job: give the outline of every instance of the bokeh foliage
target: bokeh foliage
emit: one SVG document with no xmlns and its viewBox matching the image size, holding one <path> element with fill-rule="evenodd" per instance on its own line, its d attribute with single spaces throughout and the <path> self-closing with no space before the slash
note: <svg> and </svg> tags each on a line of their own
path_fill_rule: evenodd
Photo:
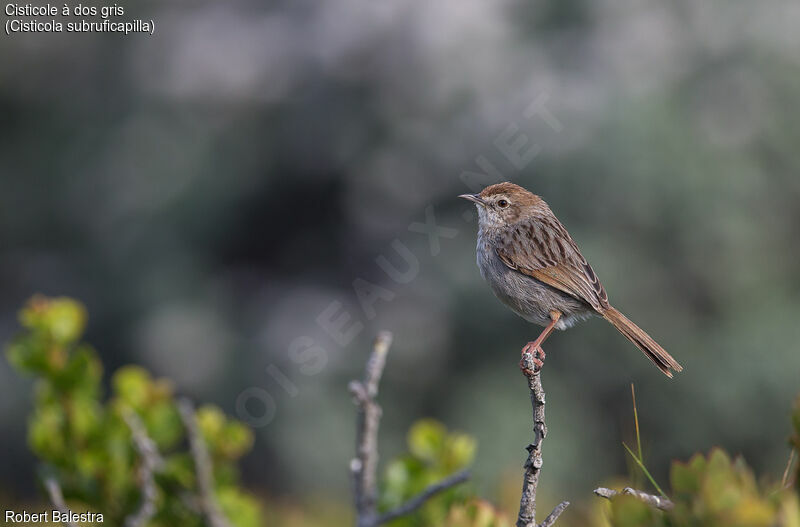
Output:
<svg viewBox="0 0 800 527">
<path fill-rule="evenodd" d="M 671 497 L 674 506 L 666 511 L 659 510 L 634 496 L 621 494 L 612 499 L 604 515 L 594 517 L 597 524 L 606 527 L 702 526 L 707 527 L 765 527 L 770 526 L 793 527 L 800 526 L 800 500 L 796 478 L 791 472 L 795 458 L 800 449 L 800 396 L 797 397 L 791 415 L 792 433 L 789 438 L 790 455 L 782 480 L 774 482 L 767 478 L 757 479 L 753 471 L 741 456 L 733 459 L 723 448 L 714 447 L 707 456 L 697 453 L 687 462 L 673 461 L 670 472 Z M 651 483 L 663 494 L 657 483 L 651 479 Z M 647 473 L 647 469 L 642 463 L 641 470 Z M 639 441 L 637 421 L 637 441 Z"/>
<path fill-rule="evenodd" d="M 742 457 L 732 458 L 723 448 L 714 448 L 707 455 L 695 454 L 687 462 L 675 461 L 671 464 L 669 498 L 674 502 L 674 509 L 667 511 L 659 510 L 631 496 L 621 495 L 609 501 L 596 500 L 593 507 L 586 507 L 586 500 L 577 500 L 577 512 L 562 517 L 557 524 L 565 527 L 590 525 L 596 527 L 668 527 L 675 526 L 698 527 L 800 527 L 800 486 L 790 480 L 771 482 L 768 477 L 758 479 Z M 465 434 L 449 432 L 441 423 L 425 418 L 414 424 L 407 437 L 408 453 L 395 459 L 388 464 L 382 486 L 382 505 L 386 510 L 396 506 L 434 482 L 471 462 L 477 449 L 474 439 Z M 448 527 L 510 527 L 513 523 L 509 516 L 516 511 L 502 511 L 485 499 L 478 497 L 470 485 L 453 489 L 434 499 L 413 515 L 395 521 L 392 525 L 414 527 L 440 525 Z M 800 446 L 800 396 L 792 412 L 793 434 L 789 440 L 796 454 Z"/>
<path fill-rule="evenodd" d="M 793 432 L 790 439 L 790 443 L 796 458 L 800 453 L 800 395 L 796 398 L 793 410 L 792 417 Z M 797 461 L 795 471 L 794 482 L 797 489 L 800 493 L 800 460 Z M 792 467 L 786 467 L 789 469 Z"/>
<path fill-rule="evenodd" d="M 800 525 L 800 497 L 791 488 L 758 483 L 752 471 L 740 457 L 734 460 L 723 450 L 715 448 L 706 456 L 697 453 L 686 463 L 674 462 L 671 471 L 672 499 L 676 506 L 668 512 L 659 511 L 631 496 L 621 496 L 613 499 L 610 508 L 609 523 L 614 527 L 698 526 L 709 527 L 762 527 L 777 526 L 794 527 Z"/>
<path fill-rule="evenodd" d="M 490 503 L 484 500 L 473 498 L 464 503 L 456 504 L 451 507 L 444 522 L 440 525 L 447 527 L 511 527 L 512 523 L 506 515 L 499 511 Z"/>
<path fill-rule="evenodd" d="M 121 525 L 142 503 L 141 458 L 136 448 L 126 415 L 135 415 L 163 458 L 154 475 L 158 491 L 151 526 L 199 526 L 204 524 L 198 505 L 198 483 L 193 459 L 189 451 L 185 428 L 179 413 L 172 385 L 167 379 L 153 379 L 145 369 L 134 366 L 121 367 L 111 378 L 111 396 L 104 401 L 102 381 L 103 368 L 94 349 L 80 340 L 87 321 L 87 313 L 82 305 L 72 299 L 35 296 L 20 312 L 20 321 L 24 329 L 7 347 L 7 357 L 15 369 L 36 377 L 34 407 L 28 423 L 28 444 L 40 461 L 41 478 L 56 478 L 71 508 L 76 511 L 92 510 L 103 514 L 106 525 Z M 227 418 L 217 407 L 203 406 L 196 411 L 195 417 L 200 433 L 208 448 L 213 467 L 215 495 L 222 512 L 234 526 L 255 527 L 262 525 L 259 503 L 239 487 L 236 462 L 251 449 L 253 438 L 250 429 L 238 422 Z"/>
<path fill-rule="evenodd" d="M 80 341 L 88 318 L 85 308 L 73 299 L 36 296 L 19 312 L 23 331 L 7 346 L 7 358 L 16 369 L 36 377 L 34 408 L 29 420 L 28 443 L 41 462 L 40 477 L 57 479 L 72 509 L 102 512 L 107 525 L 119 525 L 139 507 L 142 500 L 141 459 L 125 416 L 133 412 L 138 418 L 163 459 L 154 477 L 158 490 L 151 526 L 199 526 L 205 524 L 197 504 L 198 488 L 197 475 L 171 383 L 165 379 L 154 379 L 146 370 L 135 366 L 124 366 L 111 377 L 111 397 L 103 399 L 103 368 L 93 348 Z M 680 526 L 717 527 L 800 527 L 800 463 L 779 484 L 757 479 L 741 457 L 735 459 L 717 447 L 707 455 L 696 454 L 687 462 L 673 462 L 670 473 L 672 511 L 660 511 L 630 496 L 621 496 L 593 508 L 592 514 L 578 522 L 566 515 L 558 525 L 593 525 L 599 527 L 657 527 Z M 272 524 L 298 526 L 340 525 L 349 518 L 340 511 L 315 519 L 304 512 L 270 502 L 265 516 L 257 500 L 239 487 L 237 461 L 252 448 L 252 431 L 211 405 L 199 408 L 194 416 L 213 463 L 215 498 L 232 525 L 244 527 Z M 380 486 L 380 510 L 392 510 L 432 484 L 472 464 L 478 444 L 469 434 L 450 431 L 438 421 L 422 418 L 407 433 L 407 452 L 388 462 Z M 392 527 L 421 527 L 431 525 L 450 527 L 511 527 L 510 511 L 504 511 L 477 495 L 472 485 L 461 485 L 439 494 L 413 514 L 393 521 Z M 792 408 L 790 446 L 800 452 L 800 396 Z"/>
<path fill-rule="evenodd" d="M 431 419 L 423 419 L 416 422 L 409 431 L 407 437 L 408 453 L 393 460 L 388 464 L 381 486 L 379 507 L 385 511 L 395 508 L 422 491 L 429 486 L 470 465 L 474 459 L 476 448 L 475 440 L 466 434 L 455 432 L 449 432 L 443 424 Z M 418 513 L 391 522 L 392 527 L 417 527 L 442 524 L 453 506 L 463 503 L 469 494 L 462 484 L 443 492 L 427 502 Z"/>
</svg>

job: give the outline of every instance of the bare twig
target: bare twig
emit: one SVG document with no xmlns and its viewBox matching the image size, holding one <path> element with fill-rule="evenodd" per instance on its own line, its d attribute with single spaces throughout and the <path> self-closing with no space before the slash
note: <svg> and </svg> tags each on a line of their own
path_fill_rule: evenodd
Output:
<svg viewBox="0 0 800 527">
<path fill-rule="evenodd" d="M 611 499 L 616 496 L 621 495 L 630 495 L 653 507 L 666 511 L 670 510 L 674 507 L 674 503 L 670 500 L 664 497 L 650 494 L 628 487 L 624 488 L 621 492 L 606 488 L 601 488 L 594 489 L 594 494 L 607 499 Z"/>
<path fill-rule="evenodd" d="M 123 418 L 131 431 L 133 441 L 140 458 L 139 472 L 140 486 L 142 496 L 141 503 L 137 511 L 125 519 L 125 527 L 138 527 L 146 525 L 155 514 L 156 510 L 155 503 L 158 491 L 154 478 L 154 472 L 162 465 L 162 459 L 153 440 L 149 437 L 143 424 L 136 413 L 131 410 L 123 412 Z"/>
<path fill-rule="evenodd" d="M 524 466 L 525 471 L 519 512 L 516 527 L 536 527 L 536 496 L 540 472 L 543 463 L 542 452 L 542 444 L 547 432 L 545 420 L 545 396 L 540 377 L 541 370 L 533 363 L 533 356 L 529 353 L 524 353 L 523 358 L 526 368 L 530 375 L 526 373 L 533 411 L 533 420 L 534 442 L 528 445 L 527 450 L 529 454 Z M 565 501 L 558 505 L 539 527 L 550 527 L 570 503 Z"/>
<path fill-rule="evenodd" d="M 211 527 L 229 527 L 229 523 L 220 510 L 214 494 L 213 473 L 213 466 L 204 440 L 196 422 L 194 406 L 190 400 L 183 398 L 178 403 L 178 408 L 189 440 L 192 457 L 194 462 L 200 495 L 199 498 L 200 506 Z"/>
<path fill-rule="evenodd" d="M 356 456 L 351 460 L 350 469 L 354 484 L 354 496 L 357 527 L 375 527 L 412 512 L 424 504 L 428 499 L 441 492 L 461 483 L 469 478 L 469 472 L 460 472 L 430 486 L 419 494 L 395 509 L 381 515 L 377 514 L 377 485 L 378 445 L 377 441 L 381 409 L 376 400 L 379 384 L 392 338 L 391 333 L 385 331 L 378 334 L 373 346 L 373 350 L 366 366 L 364 381 L 353 381 L 348 385 L 358 409 Z"/>
<path fill-rule="evenodd" d="M 50 498 L 51 502 L 58 510 L 63 518 L 63 516 L 71 517 L 72 515 L 64 500 L 61 488 L 57 480 L 53 477 L 49 477 L 44 480 L 44 485 Z M 75 523 L 68 521 L 62 523 L 70 527 L 79 527 Z"/>
<path fill-rule="evenodd" d="M 782 478 L 781 485 L 783 488 L 787 488 L 791 486 L 792 482 L 789 476 L 794 459 L 795 455 L 795 449 L 793 448 L 790 453 L 790 455 Z"/>
<path fill-rule="evenodd" d="M 376 524 L 377 488 L 376 477 L 378 458 L 378 449 L 377 440 L 381 409 L 375 400 L 387 355 L 392 339 L 391 333 L 385 331 L 378 334 L 373 346 L 373 350 L 367 363 L 364 381 L 352 381 L 349 386 L 359 410 L 358 416 L 356 456 L 351 460 L 350 469 L 354 483 L 354 495 L 358 527 L 368 527 Z"/>
<path fill-rule="evenodd" d="M 423 491 L 403 504 L 392 510 L 379 516 L 375 525 L 380 525 L 411 513 L 423 505 L 428 500 L 435 495 L 468 480 L 470 476 L 469 471 L 464 470 L 446 478 L 436 483 L 429 486 Z"/>
<path fill-rule="evenodd" d="M 555 522 L 564 510 L 571 504 L 567 501 L 563 501 L 555 507 L 551 514 L 547 516 L 543 522 L 538 527 L 551 527 Z"/>
</svg>

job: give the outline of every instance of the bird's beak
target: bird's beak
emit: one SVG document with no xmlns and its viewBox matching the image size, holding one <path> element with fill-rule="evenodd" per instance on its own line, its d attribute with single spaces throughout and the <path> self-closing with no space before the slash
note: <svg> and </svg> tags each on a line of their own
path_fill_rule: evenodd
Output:
<svg viewBox="0 0 800 527">
<path fill-rule="evenodd" d="M 480 205 L 485 205 L 485 201 L 481 198 L 479 194 L 464 194 L 457 196 L 459 197 L 473 202 Z"/>
</svg>

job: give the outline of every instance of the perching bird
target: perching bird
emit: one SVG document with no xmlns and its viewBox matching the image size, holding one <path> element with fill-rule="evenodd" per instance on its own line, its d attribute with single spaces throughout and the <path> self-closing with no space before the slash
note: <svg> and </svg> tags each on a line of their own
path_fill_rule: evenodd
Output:
<svg viewBox="0 0 800 527">
<path fill-rule="evenodd" d="M 672 370 L 680 372 L 683 367 L 643 330 L 610 305 L 604 288 L 567 231 L 540 197 L 513 183 L 504 182 L 487 187 L 478 194 L 466 194 L 458 196 L 475 202 L 479 216 L 479 226 L 477 246 L 477 261 L 481 274 L 498 298 L 524 319 L 545 327 L 537 339 L 528 343 L 521 351 L 533 353 L 536 365 L 541 367 L 543 362 L 535 356 L 545 357 L 541 345 L 554 329 L 564 330 L 581 320 L 594 315 L 602 316 L 635 345 L 668 377 L 672 377 Z"/>
</svg>

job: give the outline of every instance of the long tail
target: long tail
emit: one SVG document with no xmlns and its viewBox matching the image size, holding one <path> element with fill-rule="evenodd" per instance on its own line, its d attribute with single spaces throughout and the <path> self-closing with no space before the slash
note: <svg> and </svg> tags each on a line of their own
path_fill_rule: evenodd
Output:
<svg viewBox="0 0 800 527">
<path fill-rule="evenodd" d="M 615 328 L 633 343 L 666 375 L 671 378 L 673 376 L 670 369 L 678 372 L 682 371 L 682 366 L 665 350 L 643 330 L 631 321 L 624 315 L 613 307 L 610 307 L 601 314 L 604 318 L 614 325 Z"/>
</svg>

